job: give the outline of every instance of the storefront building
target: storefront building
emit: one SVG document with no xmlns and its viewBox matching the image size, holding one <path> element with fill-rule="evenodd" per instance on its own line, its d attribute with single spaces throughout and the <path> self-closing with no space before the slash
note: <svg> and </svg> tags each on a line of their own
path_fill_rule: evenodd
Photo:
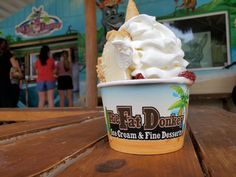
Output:
<svg viewBox="0 0 236 177">
<path fill-rule="evenodd" d="M 191 93 L 196 95 L 213 94 L 230 94 L 233 88 L 236 84 L 236 65 L 228 68 L 224 68 L 236 62 L 236 2 L 233 0 L 148 0 L 143 1 L 135 0 L 140 13 L 156 16 L 157 20 L 169 27 L 182 41 L 182 45 L 185 52 L 185 59 L 190 62 L 189 69 L 193 70 L 197 75 L 197 83 L 191 88 Z M 22 92 L 19 106 L 23 107 L 26 106 L 33 107 L 37 106 L 37 93 L 35 87 L 35 81 L 34 62 L 39 52 L 39 48 L 45 44 L 50 46 L 52 55 L 56 63 L 58 59 L 58 53 L 64 50 L 68 51 L 73 64 L 74 106 L 83 106 L 85 103 L 86 87 L 85 42 L 85 13 L 83 0 L 35 0 L 24 7 L 15 13 L 0 21 L 0 36 L 8 39 L 11 44 L 11 49 L 19 59 L 23 70 L 25 74 L 25 80 L 23 81 Z M 127 4 L 127 0 L 96 0 L 97 10 L 96 9 L 97 18 L 97 33 L 98 55 L 101 55 L 105 39 L 105 33 L 112 29 L 117 29 L 124 21 L 125 11 Z M 58 105 L 59 99 L 56 90 L 55 95 L 55 105 Z"/>
</svg>

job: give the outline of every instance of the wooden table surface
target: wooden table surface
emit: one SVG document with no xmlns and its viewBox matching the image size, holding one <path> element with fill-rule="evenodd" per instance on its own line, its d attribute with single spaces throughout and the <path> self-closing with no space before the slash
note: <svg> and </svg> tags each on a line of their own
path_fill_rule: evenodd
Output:
<svg viewBox="0 0 236 177">
<path fill-rule="evenodd" d="M 236 177 L 236 114 L 228 112 L 220 108 L 208 107 L 191 107 L 189 114 L 189 123 L 184 146 L 180 151 L 162 155 L 134 155 L 122 153 L 113 150 L 109 147 L 105 129 L 105 121 L 101 109 L 88 110 L 84 109 L 79 109 L 78 114 L 66 114 L 58 116 L 57 118 L 43 119 L 4 125 L 0 126 L 0 177 L 26 177 L 30 176 L 57 177 L 206 177 Z"/>
</svg>

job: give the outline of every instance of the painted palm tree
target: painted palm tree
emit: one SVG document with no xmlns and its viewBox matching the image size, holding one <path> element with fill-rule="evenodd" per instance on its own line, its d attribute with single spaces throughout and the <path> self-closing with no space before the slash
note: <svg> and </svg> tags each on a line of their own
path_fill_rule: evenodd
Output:
<svg viewBox="0 0 236 177">
<path fill-rule="evenodd" d="M 182 87 L 178 86 L 175 85 L 175 86 L 170 87 L 176 92 L 174 93 L 176 97 L 181 98 L 178 100 L 169 107 L 168 110 L 179 109 L 178 114 L 179 116 L 182 115 L 184 109 L 187 109 L 189 97 L 188 90 L 186 91 L 184 91 Z"/>
<path fill-rule="evenodd" d="M 43 22 L 46 24 L 48 24 L 50 21 L 50 17 L 45 15 L 46 16 L 41 17 L 43 18 Z"/>
</svg>

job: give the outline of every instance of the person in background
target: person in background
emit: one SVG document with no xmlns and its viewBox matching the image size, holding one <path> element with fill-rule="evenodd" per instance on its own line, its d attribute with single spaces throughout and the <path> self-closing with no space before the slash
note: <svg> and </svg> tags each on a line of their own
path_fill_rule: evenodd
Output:
<svg viewBox="0 0 236 177">
<path fill-rule="evenodd" d="M 47 99 L 48 105 L 49 109 L 50 108 L 54 107 L 54 98 L 55 78 L 55 64 L 53 59 L 49 57 L 50 55 L 50 48 L 46 45 L 41 47 L 39 57 L 36 61 L 35 64 L 36 73 L 37 77 L 36 82 L 37 80 L 37 88 L 39 99 L 38 106 L 39 108 L 43 108 L 45 105 Z"/>
<path fill-rule="evenodd" d="M 67 51 L 63 51 L 61 54 L 61 56 L 60 60 L 57 64 L 57 68 L 58 84 L 58 88 L 60 99 L 60 107 L 64 107 L 65 98 L 65 94 L 68 102 L 68 106 L 71 107 L 73 106 L 72 93 L 73 88 L 72 73 L 72 64 L 70 60 L 69 61 L 68 53 Z"/>
<path fill-rule="evenodd" d="M 18 61 L 14 56 L 12 59 L 12 66 L 10 70 L 10 78 L 12 86 L 12 99 L 13 105 L 17 105 L 19 99 L 20 93 L 20 82 L 23 78 L 23 75 Z"/>
<path fill-rule="evenodd" d="M 12 67 L 16 68 L 20 70 L 19 64 L 18 62 L 10 51 L 9 48 L 7 40 L 3 38 L 0 38 L 0 79 L 1 83 L 0 92 L 0 107 L 17 107 L 17 103 L 19 98 L 19 95 L 15 93 L 14 86 L 12 86 L 10 78 L 10 71 Z M 16 97 L 17 95 L 17 99 Z"/>
</svg>

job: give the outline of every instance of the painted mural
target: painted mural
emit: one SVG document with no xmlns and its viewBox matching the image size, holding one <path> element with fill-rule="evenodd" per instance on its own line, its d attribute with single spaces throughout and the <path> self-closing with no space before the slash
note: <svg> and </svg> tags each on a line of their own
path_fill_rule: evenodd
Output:
<svg viewBox="0 0 236 177">
<path fill-rule="evenodd" d="M 76 53 L 78 61 L 75 67 L 79 78 L 79 97 L 77 94 L 74 99 L 79 99 L 84 100 L 86 89 L 85 56 L 84 58 L 85 44 L 85 31 L 84 0 L 35 0 L 35 2 L 30 4 L 11 16 L 0 22 L 0 36 L 7 38 L 12 44 L 30 40 L 36 40 L 51 37 L 64 36 L 72 34 L 77 34 L 78 36 L 77 47 L 78 49 Z M 230 61 L 224 64 L 227 65 L 236 61 L 236 0 L 144 0 L 135 0 L 140 13 L 145 13 L 156 17 L 158 21 L 164 21 L 170 19 L 193 17 L 199 15 L 225 11 L 228 13 L 228 22 L 230 38 Z M 113 29 L 117 29 L 124 23 L 125 11 L 128 0 L 96 0 L 97 10 L 97 31 L 98 55 L 101 55 L 103 48 L 106 33 Z M 228 70 L 223 68 L 211 69 L 211 63 L 206 59 L 213 56 L 205 56 L 204 62 L 197 64 L 207 66 L 208 69 L 199 69 L 195 70 L 199 79 L 199 83 L 205 82 L 206 78 L 215 81 L 214 83 L 220 82 L 217 79 L 219 78 L 224 81 L 226 77 L 231 79 L 225 90 L 218 90 L 218 92 L 231 92 L 232 86 L 236 85 L 235 76 L 236 69 L 235 65 Z M 205 51 L 211 45 L 208 40 L 212 35 L 208 32 L 196 34 L 196 36 L 200 41 L 194 41 L 204 44 Z M 31 83 L 30 87 L 30 92 L 27 99 L 32 100 L 36 100 L 35 85 Z M 198 87 L 192 89 L 199 93 L 205 92 Z M 215 43 L 216 51 L 220 50 L 221 46 Z M 42 29 L 44 28 L 49 29 L 49 26 L 53 28 L 46 32 Z M 35 103 L 30 103 L 30 106 L 35 106 Z M 218 86 L 213 84 L 213 88 Z M 217 20 L 214 25 L 217 25 Z M 49 25 L 50 23 L 55 25 Z M 191 66 L 194 68 L 197 66 Z"/>
<path fill-rule="evenodd" d="M 116 0 L 112 1 L 106 0 L 97 0 L 96 3 L 97 7 L 101 10 L 102 17 L 101 22 L 102 25 L 101 32 L 102 33 L 98 34 L 99 44 L 98 42 L 99 51 L 101 54 L 105 41 L 105 37 L 107 32 L 113 30 L 118 30 L 125 20 L 125 16 L 124 12 L 119 12 L 119 4 L 122 3 L 121 0 Z"/>
<path fill-rule="evenodd" d="M 170 12 L 165 14 L 161 14 L 157 17 L 160 19 L 167 18 L 179 17 L 195 15 L 199 14 L 203 14 L 211 12 L 227 11 L 229 14 L 229 26 L 231 38 L 231 46 L 234 51 L 236 47 L 236 24 L 235 26 L 236 18 L 236 1 L 234 0 L 183 0 L 181 1 L 177 0 L 173 0 L 174 2 L 173 8 L 174 8 L 173 12 Z M 236 59 L 236 55 L 233 55 L 232 58 L 234 60 Z"/>
<path fill-rule="evenodd" d="M 84 23 L 84 2 L 79 0 L 71 0 L 67 1 L 61 0 L 36 0 L 34 3 L 30 4 L 16 13 L 4 20 L 0 22 L 0 36 L 7 38 L 10 43 L 15 44 L 27 41 L 41 40 L 48 39 L 59 36 L 69 36 L 74 34 L 78 35 L 77 48 L 68 48 L 67 43 L 59 47 L 56 46 L 52 47 L 52 55 L 56 57 L 58 52 L 65 49 L 71 51 L 71 58 L 73 61 L 73 86 L 74 84 L 73 95 L 74 105 L 77 106 L 80 104 L 79 93 L 85 94 L 84 87 L 85 89 L 85 78 L 84 51 L 85 46 Z M 28 62 L 30 67 L 29 74 L 25 75 L 27 82 L 23 80 L 21 87 L 21 96 L 19 104 L 19 107 L 23 107 L 27 106 L 32 107 L 37 107 L 38 98 L 36 88 L 36 84 L 33 80 L 31 74 L 34 59 L 33 56 L 37 56 L 40 46 L 36 46 L 29 49 L 23 49 L 14 51 L 18 58 L 22 58 L 30 50 L 29 60 Z M 57 107 L 59 104 L 59 98 L 57 90 L 55 88 L 55 98 L 54 102 Z M 22 67 L 24 64 L 23 60 L 20 60 Z M 79 82 L 80 77 L 82 77 L 81 82 Z M 55 58 L 55 62 L 59 59 Z M 79 90 L 83 90 L 80 93 Z"/>
<path fill-rule="evenodd" d="M 102 12 L 102 18 L 101 22 L 103 26 L 105 33 L 106 33 L 111 30 L 118 30 L 120 27 L 124 22 L 124 12 L 119 12 L 118 9 L 119 3 L 121 3 L 121 1 L 119 0 L 111 2 L 109 1 L 99 1 L 97 0 L 96 3 L 96 4 Z"/>
<path fill-rule="evenodd" d="M 35 8 L 35 7 L 32 8 L 32 12 L 27 18 L 27 19 L 22 22 L 18 25 L 16 25 L 15 29 L 16 35 L 19 35 L 26 38 L 31 37 L 41 37 L 52 34 L 53 32 L 61 29 L 62 27 L 62 23 L 61 19 L 55 16 L 48 15 L 48 13 L 44 11 L 44 6 L 41 5 L 39 8 Z"/>
<path fill-rule="evenodd" d="M 49 36 L 55 36 L 65 34 L 71 31 L 78 32 L 84 34 L 85 29 L 84 24 L 85 24 L 84 13 L 84 0 L 70 0 L 66 1 L 60 0 L 36 0 L 35 2 L 27 6 L 12 16 L 0 22 L 0 35 L 7 37 L 13 42 L 21 41 L 19 39 L 24 40 L 25 38 L 15 32 L 15 26 L 20 24 L 32 13 L 32 9 L 38 9 L 40 12 L 40 5 L 44 7 L 43 12 L 47 12 L 49 15 L 58 17 L 63 22 L 63 27 Z M 220 11 L 225 10 L 229 12 L 230 16 L 230 22 L 229 22 L 231 33 L 231 43 L 232 47 L 236 47 L 236 2 L 233 0 L 145 0 L 145 2 L 140 0 L 136 0 L 137 5 L 141 13 L 146 13 L 157 17 L 157 19 L 163 19 L 177 17 L 194 15 Z M 96 3 L 98 7 L 97 10 L 97 19 L 98 33 L 102 25 L 105 32 L 110 29 L 117 28 L 121 25 L 124 20 L 125 8 L 126 8 L 127 0 L 97 0 Z M 48 20 L 45 17 L 43 21 Z"/>
<path fill-rule="evenodd" d="M 58 17 L 64 25 L 60 29 L 49 35 L 52 36 L 56 36 L 66 34 L 72 32 L 77 32 L 84 36 L 85 27 L 84 26 L 85 22 L 84 15 L 84 0 L 70 0 L 66 1 L 60 0 L 36 0 L 35 3 L 29 5 L 12 16 L 0 22 L 0 35 L 8 38 L 12 42 L 21 41 L 27 39 L 21 34 L 16 32 L 14 27 L 20 24 L 32 13 L 32 9 L 40 9 L 40 5 L 44 7 L 43 12 L 47 12 L 49 15 Z M 234 0 L 148 0 L 144 1 L 136 0 L 137 5 L 141 13 L 146 13 L 157 17 L 157 20 L 201 14 L 225 10 L 229 12 L 229 23 L 231 35 L 232 60 L 235 60 L 236 38 L 236 5 Z M 123 22 L 127 0 L 96 0 L 97 8 L 98 43 L 104 40 L 104 34 L 111 29 L 117 29 Z M 32 36 L 34 38 L 41 37 L 43 36 Z M 100 45 L 100 51 L 102 50 L 102 46 Z M 44 18 L 44 22 L 46 20 L 49 18 Z"/>
<path fill-rule="evenodd" d="M 174 16 L 176 12 L 178 9 L 186 9 L 186 13 L 188 14 L 190 10 L 191 11 L 194 12 L 197 4 L 197 0 L 184 0 L 180 3 L 182 4 L 179 4 L 179 0 L 175 0 L 175 9 Z"/>
</svg>

